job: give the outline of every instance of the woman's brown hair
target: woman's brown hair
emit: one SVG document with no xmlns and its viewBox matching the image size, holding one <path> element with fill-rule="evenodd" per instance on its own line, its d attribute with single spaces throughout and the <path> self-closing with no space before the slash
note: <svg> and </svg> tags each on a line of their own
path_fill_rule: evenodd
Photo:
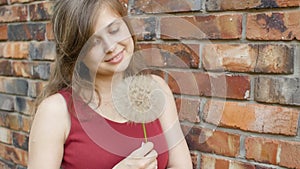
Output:
<svg viewBox="0 0 300 169">
<path fill-rule="evenodd" d="M 117 0 L 58 0 L 54 7 L 54 13 L 52 17 L 52 26 L 57 49 L 57 55 L 55 59 L 55 62 L 51 70 L 51 74 L 48 83 L 38 97 L 35 105 L 34 112 L 36 111 L 36 107 L 40 104 L 42 100 L 49 96 L 54 94 L 63 89 L 70 88 L 72 87 L 72 78 L 74 71 L 75 65 L 79 55 L 82 49 L 88 40 L 94 33 L 94 27 L 97 15 L 97 13 L 104 7 L 109 7 L 118 14 L 122 17 L 127 16 L 127 11 L 125 7 Z M 129 21 L 125 21 L 130 30 L 133 36 L 132 30 L 128 22 Z"/>
</svg>

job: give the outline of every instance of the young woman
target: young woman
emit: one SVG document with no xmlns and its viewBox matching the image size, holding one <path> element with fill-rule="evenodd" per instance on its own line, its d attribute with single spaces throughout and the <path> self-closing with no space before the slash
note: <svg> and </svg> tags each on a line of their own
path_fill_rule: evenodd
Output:
<svg viewBox="0 0 300 169">
<path fill-rule="evenodd" d="M 132 62 L 135 50 L 135 43 L 128 22 L 124 18 L 127 12 L 118 0 L 63 0 L 57 1 L 53 17 L 53 27 L 58 53 L 50 80 L 38 100 L 38 105 L 30 134 L 28 169 L 35 169 L 111 169 L 149 169 L 180 168 L 185 169 L 192 168 L 190 154 L 179 124 L 174 100 L 171 92 L 166 83 L 159 76 L 150 75 L 165 94 L 165 106 L 161 115 L 155 120 L 146 124 L 137 123 L 135 125 L 117 111 L 113 103 L 113 97 L 114 83 L 120 83 L 124 80 L 127 71 L 132 70 Z M 95 102 L 97 106 L 93 109 L 88 106 L 76 106 L 84 101 L 85 90 L 79 89 L 91 89 L 98 97 L 93 97 L 88 103 Z M 80 84 L 80 80 L 77 76 L 87 79 L 92 88 Z M 141 128 L 146 125 L 148 141 L 142 141 L 146 134 Z M 85 68 L 77 71 L 78 67 Z"/>
</svg>

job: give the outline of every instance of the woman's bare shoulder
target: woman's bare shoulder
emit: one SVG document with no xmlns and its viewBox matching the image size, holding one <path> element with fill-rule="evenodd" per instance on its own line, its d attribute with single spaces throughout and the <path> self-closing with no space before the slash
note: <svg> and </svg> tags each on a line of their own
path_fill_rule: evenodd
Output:
<svg viewBox="0 0 300 169">
<path fill-rule="evenodd" d="M 37 108 L 36 114 L 35 114 L 33 122 L 32 129 L 34 133 L 38 130 L 45 130 L 42 132 L 46 133 L 51 130 L 62 134 L 64 134 L 60 136 L 66 137 L 70 128 L 70 119 L 66 103 L 64 98 L 61 94 L 57 93 L 46 98 L 41 102 Z"/>
</svg>

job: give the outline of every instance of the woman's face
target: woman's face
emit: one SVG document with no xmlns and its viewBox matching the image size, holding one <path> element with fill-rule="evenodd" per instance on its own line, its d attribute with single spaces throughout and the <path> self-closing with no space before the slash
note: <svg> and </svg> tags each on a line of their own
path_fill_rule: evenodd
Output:
<svg viewBox="0 0 300 169">
<path fill-rule="evenodd" d="M 134 43 L 130 32 L 126 24 L 121 17 L 108 7 L 105 7 L 100 9 L 96 20 L 96 24 L 94 28 L 95 32 L 89 41 L 92 47 L 87 58 L 84 59 L 85 64 L 91 69 L 95 71 L 100 75 L 112 75 L 116 73 L 125 71 L 129 64 L 131 60 L 134 50 Z"/>
</svg>

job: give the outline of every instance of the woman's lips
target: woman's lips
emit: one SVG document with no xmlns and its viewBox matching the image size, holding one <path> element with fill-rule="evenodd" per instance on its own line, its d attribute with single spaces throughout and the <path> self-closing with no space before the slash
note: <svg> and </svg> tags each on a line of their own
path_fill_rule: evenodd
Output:
<svg viewBox="0 0 300 169">
<path fill-rule="evenodd" d="M 123 60 L 124 56 L 124 52 L 123 51 L 125 50 L 122 50 L 122 51 L 112 58 L 107 60 L 105 60 L 105 62 L 113 64 L 117 64 L 121 62 Z"/>
</svg>

